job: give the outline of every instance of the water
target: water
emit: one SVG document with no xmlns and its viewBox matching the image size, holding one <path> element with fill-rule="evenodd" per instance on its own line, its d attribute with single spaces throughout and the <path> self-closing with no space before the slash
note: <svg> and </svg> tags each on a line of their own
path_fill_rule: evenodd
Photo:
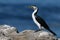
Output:
<svg viewBox="0 0 60 40">
<path fill-rule="evenodd" d="M 2 4 L 1 2 L 0 7 L 0 22 L 1 26 L 3 24 L 12 25 L 10 26 L 14 26 L 19 30 L 17 31 L 22 31 L 28 29 L 35 30 L 39 29 L 38 28 L 33 21 L 31 17 L 31 15 L 33 11 L 32 9 L 28 8 L 29 5 L 33 5 L 31 4 Z M 39 9 L 38 14 L 40 16 L 44 19 L 51 29 L 52 30 L 56 33 L 59 38 L 60 36 L 60 7 L 59 6 L 51 5 L 47 5 L 43 6 L 43 5 L 36 4 Z"/>
</svg>

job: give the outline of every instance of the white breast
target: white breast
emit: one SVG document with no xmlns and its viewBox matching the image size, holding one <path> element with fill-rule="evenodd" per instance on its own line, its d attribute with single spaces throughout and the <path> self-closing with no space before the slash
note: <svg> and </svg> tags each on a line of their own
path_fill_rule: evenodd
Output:
<svg viewBox="0 0 60 40">
<path fill-rule="evenodd" d="M 36 15 L 32 14 L 32 18 L 34 22 L 39 28 L 40 30 L 41 26 L 40 25 L 35 18 L 35 16 Z"/>
</svg>

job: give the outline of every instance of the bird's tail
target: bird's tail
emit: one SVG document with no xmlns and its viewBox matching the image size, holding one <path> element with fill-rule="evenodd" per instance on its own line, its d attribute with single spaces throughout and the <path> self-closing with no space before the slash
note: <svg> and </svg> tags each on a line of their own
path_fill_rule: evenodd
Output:
<svg viewBox="0 0 60 40">
<path fill-rule="evenodd" d="M 45 28 L 49 30 L 47 31 L 50 31 L 53 35 L 57 35 L 47 26 L 49 25 L 44 25 L 47 27 Z"/>
<path fill-rule="evenodd" d="M 56 35 L 53 31 L 49 29 L 49 31 L 55 35 Z"/>
</svg>

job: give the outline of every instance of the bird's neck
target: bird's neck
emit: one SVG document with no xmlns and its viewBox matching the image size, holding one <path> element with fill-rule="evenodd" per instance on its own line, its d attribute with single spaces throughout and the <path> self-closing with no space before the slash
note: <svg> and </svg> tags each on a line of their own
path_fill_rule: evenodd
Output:
<svg viewBox="0 0 60 40">
<path fill-rule="evenodd" d="M 37 13 L 38 9 L 34 10 L 35 11 L 31 14 L 33 15 L 37 15 Z"/>
</svg>

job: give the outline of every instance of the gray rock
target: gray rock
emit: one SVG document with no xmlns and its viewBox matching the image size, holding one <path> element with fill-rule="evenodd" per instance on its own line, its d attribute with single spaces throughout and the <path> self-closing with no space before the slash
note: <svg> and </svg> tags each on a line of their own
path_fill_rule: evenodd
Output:
<svg viewBox="0 0 60 40">
<path fill-rule="evenodd" d="M 57 37 L 52 34 L 52 33 L 45 31 L 40 31 L 36 32 L 33 30 L 25 30 L 21 32 L 17 33 L 17 29 L 14 27 L 12 27 L 8 25 L 0 25 L 0 40 L 57 40 Z"/>
<path fill-rule="evenodd" d="M 60 38 L 57 39 L 60 40 Z"/>
</svg>

